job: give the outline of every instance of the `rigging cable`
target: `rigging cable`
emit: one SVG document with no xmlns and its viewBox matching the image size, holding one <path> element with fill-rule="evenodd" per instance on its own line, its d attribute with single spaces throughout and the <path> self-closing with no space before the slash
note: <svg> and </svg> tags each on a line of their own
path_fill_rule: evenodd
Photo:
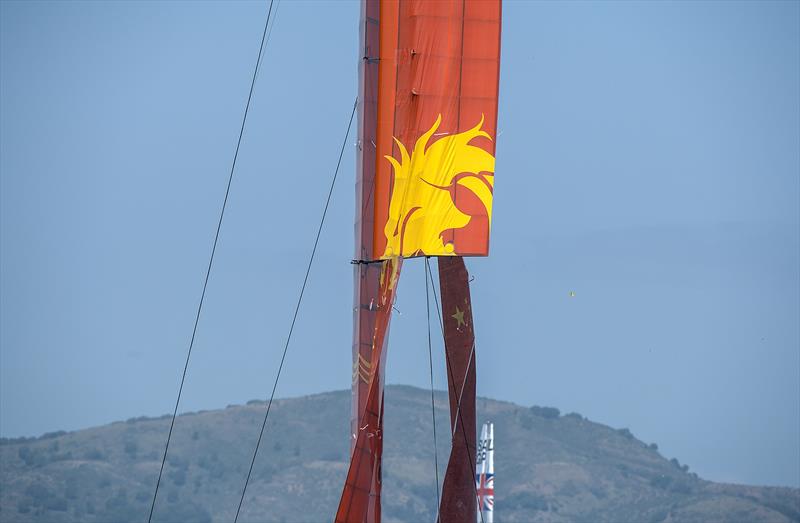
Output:
<svg viewBox="0 0 800 523">
<path fill-rule="evenodd" d="M 429 358 L 430 379 L 431 391 L 431 407 L 433 428 L 434 451 L 437 508 L 436 510 L 438 522 L 440 513 L 440 499 L 439 486 L 438 463 L 438 450 L 436 428 L 433 375 L 432 356 L 431 330 L 430 313 L 430 302 L 427 271 L 429 271 L 429 266 L 425 264 L 426 310 L 427 335 Z"/>
<path fill-rule="evenodd" d="M 274 27 L 276 23 L 277 18 L 279 9 L 281 4 L 281 0 L 277 0 L 277 2 L 275 5 L 271 19 L 267 21 L 268 25 L 271 21 L 271 24 L 268 29 L 264 45 L 265 49 L 269 44 Z M 265 55 L 262 55 L 258 63 L 258 70 L 256 74 L 256 80 L 258 77 L 258 72 L 260 72 L 261 61 L 262 61 Z"/>
<path fill-rule="evenodd" d="M 347 128 L 329 190 L 318 229 L 296 305 L 276 376 L 269 399 L 257 442 L 253 454 L 250 465 L 235 516 L 234 523 L 237 523 L 256 458 L 262 439 L 277 387 L 301 304 L 315 255 L 337 177 L 357 106 L 359 100 L 355 100 Z"/>
<path fill-rule="evenodd" d="M 471 470 L 475 472 L 475 466 L 470 452 L 466 434 L 466 430 L 460 410 L 462 398 L 460 394 L 457 403 L 457 416 L 461 426 L 464 443 L 466 448 Z M 429 257 L 425 261 L 427 267 L 426 276 L 426 287 L 428 277 L 430 277 L 430 285 L 433 292 L 438 317 L 442 334 L 443 340 L 445 335 L 443 323 L 440 311 L 439 302 L 436 292 L 431 271 L 429 265 Z M 448 375 L 453 375 L 452 369 L 447 351 L 446 340 L 444 344 L 446 358 L 446 362 L 448 370 Z M 475 348 L 474 333 L 473 334 L 473 341 L 470 356 L 470 360 L 473 356 Z M 480 516 L 481 523 L 484 523 L 483 510 L 479 508 L 478 512 Z M 476 499 L 478 499 L 477 487 L 474 481 L 472 483 Z M 455 429 L 452 435 L 455 436 Z"/>
<path fill-rule="evenodd" d="M 177 413 L 179 406 L 186 375 L 204 301 L 225 211 L 227 204 L 233 177 L 247 117 L 261 60 L 265 46 L 265 42 L 274 0 L 270 0 L 269 8 L 260 43 L 258 55 L 252 77 L 251 84 L 245 108 L 225 193 L 217 225 L 212 248 L 197 311 L 176 401 L 161 464 L 147 522 L 151 522 L 159 488 L 166 460 Z"/>
</svg>

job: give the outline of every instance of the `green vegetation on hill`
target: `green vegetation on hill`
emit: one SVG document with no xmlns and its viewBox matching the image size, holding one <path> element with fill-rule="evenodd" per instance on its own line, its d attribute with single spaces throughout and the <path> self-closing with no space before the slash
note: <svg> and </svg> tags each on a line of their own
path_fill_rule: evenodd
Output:
<svg viewBox="0 0 800 523">
<path fill-rule="evenodd" d="M 496 423 L 496 522 L 508 522 L 800 522 L 800 489 L 717 484 L 700 479 L 677 461 L 662 458 L 656 445 L 642 443 L 627 429 L 616 430 L 588 420 L 575 413 L 563 415 L 553 407 L 527 407 L 482 398 L 478 400 L 479 419 Z M 1 441 L 0 449 L 0 522 L 87 522 L 146 521 L 169 422 L 166 416 L 159 418 L 135 418 L 88 430 Z M 349 390 L 278 401 L 273 408 L 239 521 L 248 522 L 305 522 L 330 521 L 337 505 L 348 462 Z M 252 401 L 245 405 L 181 415 L 177 421 L 153 521 L 161 522 L 230 522 L 234 515 L 264 411 L 264 402 Z M 405 386 L 390 386 L 386 392 L 383 513 L 385 522 L 435 521 L 434 455 L 429 392 Z M 439 475 L 443 477 L 448 455 L 449 418 L 445 393 L 436 393 Z"/>
</svg>

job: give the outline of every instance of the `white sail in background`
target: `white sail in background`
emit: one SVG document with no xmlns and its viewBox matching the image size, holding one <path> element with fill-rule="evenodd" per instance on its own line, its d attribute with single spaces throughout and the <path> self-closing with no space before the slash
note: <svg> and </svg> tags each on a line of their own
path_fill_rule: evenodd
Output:
<svg viewBox="0 0 800 523">
<path fill-rule="evenodd" d="M 489 422 L 483 424 L 480 438 L 478 444 L 476 462 L 476 490 L 478 498 L 478 522 L 487 523 L 493 523 L 494 493 L 493 439 L 493 423 Z"/>
</svg>

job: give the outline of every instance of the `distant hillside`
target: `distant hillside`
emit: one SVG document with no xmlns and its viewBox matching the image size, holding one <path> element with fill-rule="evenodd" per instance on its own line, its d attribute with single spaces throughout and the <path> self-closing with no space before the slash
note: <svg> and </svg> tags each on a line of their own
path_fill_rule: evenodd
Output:
<svg viewBox="0 0 800 523">
<path fill-rule="evenodd" d="M 481 398 L 478 402 L 479 419 L 496 423 L 496 522 L 800 522 L 800 493 L 799 489 L 718 484 L 702 480 L 679 463 L 660 456 L 655 445 L 644 444 L 625 429 L 616 430 L 574 414 L 562 415 L 554 408 L 520 406 Z M 137 418 L 101 427 L 69 433 L 56 433 L 29 440 L 5 440 L 0 447 L 0 522 L 81 522 L 146 521 L 169 420 L 165 418 Z M 278 401 L 273 410 L 239 521 L 320 522 L 332 520 L 347 467 L 350 398 L 348 390 Z M 154 522 L 232 522 L 264 410 L 263 402 L 253 401 L 244 406 L 185 414 L 177 419 Z M 435 522 L 434 459 L 429 391 L 394 385 L 387 390 L 384 478 L 384 521 Z M 448 413 L 445 393 L 437 393 L 437 425 L 441 479 L 448 455 Z"/>
</svg>

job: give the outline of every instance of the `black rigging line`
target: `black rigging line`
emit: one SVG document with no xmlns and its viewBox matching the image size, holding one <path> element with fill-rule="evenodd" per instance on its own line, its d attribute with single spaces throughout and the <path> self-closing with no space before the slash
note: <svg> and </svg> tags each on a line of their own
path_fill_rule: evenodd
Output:
<svg viewBox="0 0 800 523">
<path fill-rule="evenodd" d="M 438 450 L 436 428 L 436 423 L 434 397 L 434 387 L 433 378 L 432 355 L 431 331 L 430 312 L 430 303 L 427 272 L 430 268 L 426 263 L 425 268 L 426 274 L 425 278 L 426 296 L 426 312 L 427 332 L 429 359 L 430 378 L 431 390 L 431 407 L 433 426 L 434 454 L 435 462 L 436 497 L 437 501 L 437 521 L 440 513 L 439 477 L 438 472 Z"/>
<path fill-rule="evenodd" d="M 425 262 L 427 267 L 426 276 L 426 287 L 428 277 L 430 277 L 430 285 L 433 292 L 438 317 L 441 329 L 443 340 L 445 335 L 442 317 L 440 311 L 439 303 L 434 284 L 431 271 L 429 265 L 429 257 L 426 257 Z M 475 467 L 469 447 L 466 432 L 466 428 L 464 424 L 460 409 L 461 405 L 461 396 L 459 395 L 457 406 L 457 414 L 462 430 L 465 446 L 466 447 L 471 470 L 475 472 Z M 448 374 L 453 376 L 452 368 L 448 357 L 446 340 L 444 344 L 446 355 L 446 362 L 448 369 Z M 480 516 L 481 523 L 484 523 L 483 510 L 479 507 L 478 512 Z M 477 501 L 478 497 L 477 488 L 474 481 L 472 481 L 473 489 Z M 473 332 L 473 341 L 471 353 L 474 353 L 475 345 Z"/>
<path fill-rule="evenodd" d="M 313 262 L 335 184 L 357 106 L 357 98 L 353 107 L 332 180 L 314 243 L 308 263 L 304 279 L 300 291 L 278 369 L 277 373 L 269 399 L 257 442 L 253 454 L 248 472 L 236 513 L 234 523 L 238 522 L 238 519 L 260 445 L 273 401 L 277 386 L 282 370 L 289 345 Z"/>
<path fill-rule="evenodd" d="M 175 406 L 171 421 L 166 444 L 152 501 L 147 523 L 151 522 L 159 488 L 162 477 L 170 442 L 186 376 L 189 362 L 195 338 L 205 296 L 223 219 L 228 199 L 245 125 L 264 48 L 274 0 L 270 0 L 269 8 L 261 39 L 258 55 L 253 73 L 248 97 L 243 116 L 235 151 L 233 158 L 225 194 L 219 217 L 212 248 L 201 294 L 180 384 Z"/>
<path fill-rule="evenodd" d="M 273 15 L 271 19 L 271 24 L 268 29 L 264 45 L 265 49 L 269 44 L 273 30 L 277 20 L 278 12 L 281 2 L 281 0 L 277 0 L 277 3 L 274 8 Z M 261 61 L 264 59 L 264 55 L 262 55 L 258 63 L 258 72 L 260 72 Z M 268 25 L 270 22 L 270 20 L 268 20 Z M 258 74 L 257 72 L 256 77 L 257 79 Z"/>
</svg>

